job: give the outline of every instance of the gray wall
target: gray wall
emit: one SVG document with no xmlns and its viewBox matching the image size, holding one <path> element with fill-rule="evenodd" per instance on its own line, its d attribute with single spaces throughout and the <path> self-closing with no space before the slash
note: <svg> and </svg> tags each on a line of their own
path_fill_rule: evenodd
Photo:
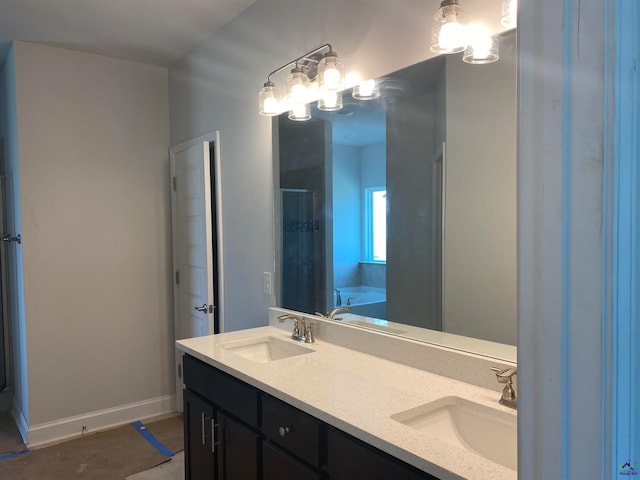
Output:
<svg viewBox="0 0 640 480">
<path fill-rule="evenodd" d="M 166 69 L 35 44 L 16 42 L 10 60 L 15 60 L 16 112 L 9 112 L 17 122 L 9 135 L 9 160 L 14 187 L 14 209 L 23 244 L 14 250 L 18 281 L 25 288 L 18 293 L 17 356 L 17 404 L 30 430 L 50 427 L 52 422 L 101 410 L 117 408 L 138 402 L 169 407 L 174 388 L 170 221 L 170 199 L 168 185 L 168 74 Z"/>
<path fill-rule="evenodd" d="M 516 102 L 515 33 L 503 39 L 500 61 L 486 66 L 465 64 L 459 57 L 446 57 L 446 178 L 444 268 L 444 290 L 443 329 L 447 332 L 514 345 L 517 341 L 517 246 L 516 139 L 517 133 Z"/>
<path fill-rule="evenodd" d="M 362 148 L 357 146 L 332 145 L 332 178 L 333 206 L 332 210 L 333 234 L 334 288 L 360 285 L 360 278 L 359 263 L 361 259 L 361 233 L 362 229 L 361 212 L 362 205 L 361 166 L 361 158 Z"/>
</svg>

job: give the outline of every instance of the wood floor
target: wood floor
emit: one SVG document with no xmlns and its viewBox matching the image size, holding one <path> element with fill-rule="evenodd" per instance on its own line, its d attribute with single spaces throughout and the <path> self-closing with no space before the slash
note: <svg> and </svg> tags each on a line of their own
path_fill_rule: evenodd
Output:
<svg viewBox="0 0 640 480">
<path fill-rule="evenodd" d="M 0 478 L 9 478 L 17 480 L 71 480 L 77 478 L 91 478 L 95 480 L 184 480 L 184 457 L 182 451 L 184 446 L 182 417 L 175 415 L 159 421 L 149 421 L 126 425 L 102 432 L 92 433 L 82 437 L 27 452 L 12 417 L 5 413 L 0 413 Z"/>
</svg>

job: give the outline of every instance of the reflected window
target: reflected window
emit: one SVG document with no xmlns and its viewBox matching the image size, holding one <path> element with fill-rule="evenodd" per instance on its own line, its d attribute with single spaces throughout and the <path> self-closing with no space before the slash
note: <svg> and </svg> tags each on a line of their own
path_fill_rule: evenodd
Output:
<svg viewBox="0 0 640 480">
<path fill-rule="evenodd" d="M 386 248 L 387 234 L 386 230 L 387 208 L 387 196 L 386 187 L 374 187 L 365 189 L 365 210 L 364 214 L 365 224 L 365 231 L 364 262 L 386 262 Z"/>
</svg>

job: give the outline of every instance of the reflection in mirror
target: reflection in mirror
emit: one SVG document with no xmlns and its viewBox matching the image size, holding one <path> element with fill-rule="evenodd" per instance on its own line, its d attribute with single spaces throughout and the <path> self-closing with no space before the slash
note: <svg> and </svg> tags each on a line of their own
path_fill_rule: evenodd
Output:
<svg viewBox="0 0 640 480">
<path fill-rule="evenodd" d="M 279 171 L 276 177 L 280 228 L 279 249 L 280 307 L 309 313 L 328 312 L 339 306 L 351 306 L 351 314 L 340 314 L 342 321 L 515 361 L 516 332 L 516 99 L 515 30 L 502 34 L 500 61 L 486 65 L 463 64 L 461 55 L 440 56 L 406 68 L 377 80 L 381 98 L 368 101 L 357 100 L 344 91 L 344 107 L 336 112 L 321 111 L 312 105 L 312 121 L 292 122 L 285 113 L 277 119 Z"/>
</svg>

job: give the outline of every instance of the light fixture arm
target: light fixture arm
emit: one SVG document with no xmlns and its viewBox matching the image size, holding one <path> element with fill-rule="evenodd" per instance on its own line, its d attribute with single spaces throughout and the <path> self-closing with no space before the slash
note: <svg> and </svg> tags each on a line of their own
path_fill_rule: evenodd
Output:
<svg viewBox="0 0 640 480">
<path fill-rule="evenodd" d="M 310 51 L 295 59 L 276 69 L 268 74 L 267 81 L 271 83 L 271 77 L 276 74 L 284 70 L 292 65 L 297 65 L 299 61 L 305 59 L 315 61 L 315 60 L 309 57 L 321 51 L 327 47 L 329 52 L 333 51 L 332 46 L 327 43 L 311 51 Z"/>
</svg>

